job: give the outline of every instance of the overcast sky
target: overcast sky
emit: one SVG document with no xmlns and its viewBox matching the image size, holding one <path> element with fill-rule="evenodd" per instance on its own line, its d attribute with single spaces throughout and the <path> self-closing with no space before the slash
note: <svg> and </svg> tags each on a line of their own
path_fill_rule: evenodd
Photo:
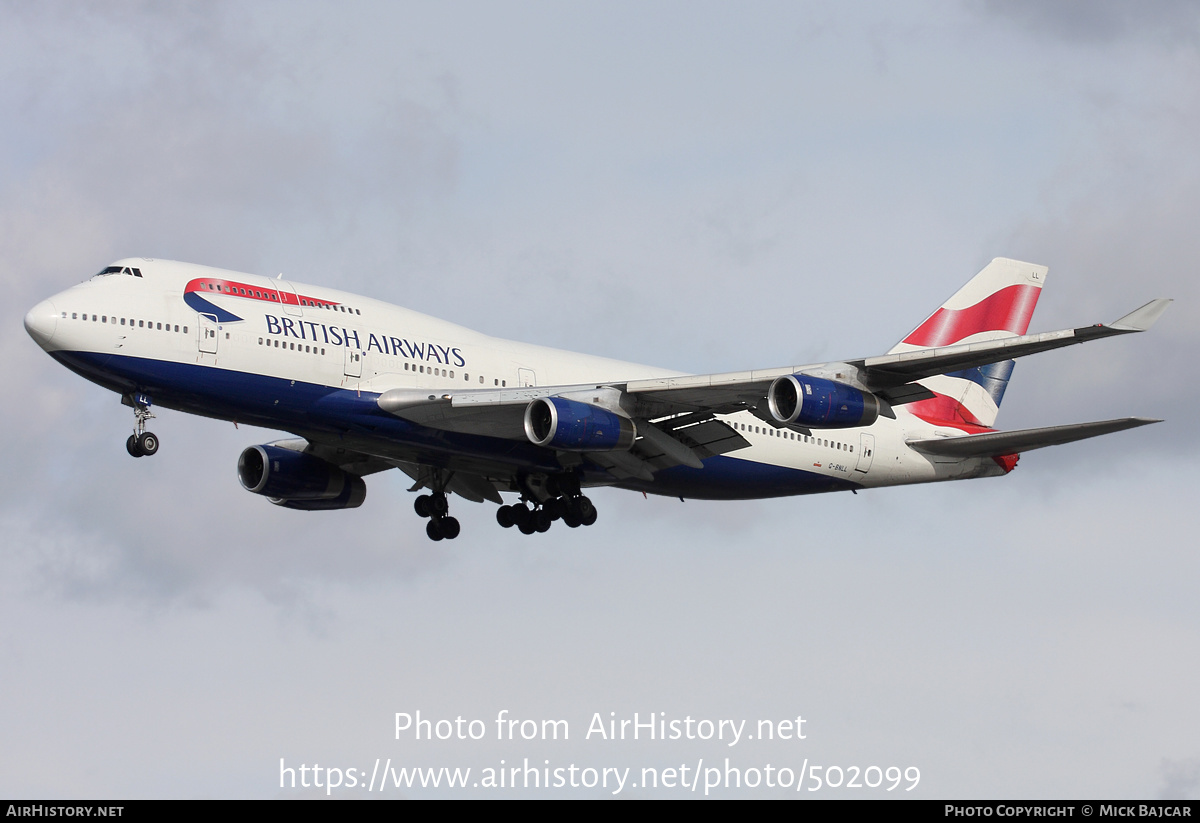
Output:
<svg viewBox="0 0 1200 823">
<path fill-rule="evenodd" d="M 461 766 L 630 767 L 635 783 L 643 766 L 918 767 L 913 792 L 838 788 L 798 796 L 986 797 L 1200 797 L 1200 616 L 1196 530 L 1200 216 L 1200 13 L 1193 2 L 750 3 L 31 3 L 0 2 L 0 271 L 8 297 L 0 307 L 6 404 L 0 491 L 0 795 L 68 798 L 321 796 L 280 789 L 280 767 Z M 126 255 L 169 258 L 335 286 L 512 338 L 701 373 L 882 353 L 992 258 L 1005 255 L 1051 267 L 1032 331 L 1109 321 L 1157 296 L 1177 300 L 1154 331 L 1020 361 L 997 424 L 1012 429 L 1138 414 L 1165 424 L 1027 455 L 1008 478 L 748 503 L 682 502 L 604 489 L 595 527 L 527 537 L 494 524 L 494 506 L 452 502 L 464 532 L 455 542 L 428 542 L 399 472 L 369 478 L 367 503 L 354 512 L 292 513 L 242 491 L 233 472 L 240 449 L 281 435 L 163 411 L 152 426 L 164 444 L 154 459 L 131 460 L 123 448 L 133 417 L 115 396 L 55 365 L 21 328 L 28 307 Z M 803 741 L 607 741 L 584 737 L 595 713 L 715 720 L 805 719 Z M 432 742 L 394 736 L 396 712 L 488 722 L 485 740 Z M 496 741 L 499 711 L 517 719 L 567 719 L 569 741 Z M 390 790 L 381 797 L 462 795 L 464 791 Z M 799 795 L 762 786 L 718 796 Z M 550 796 L 608 796 L 599 788 L 549 791 Z M 691 792 L 625 787 L 625 797 Z"/>
</svg>

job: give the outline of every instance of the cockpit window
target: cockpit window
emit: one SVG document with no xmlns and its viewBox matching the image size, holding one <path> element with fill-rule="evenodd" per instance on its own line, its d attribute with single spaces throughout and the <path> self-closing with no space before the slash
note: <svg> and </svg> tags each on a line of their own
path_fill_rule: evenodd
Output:
<svg viewBox="0 0 1200 823">
<path fill-rule="evenodd" d="M 93 276 L 93 278 L 115 274 L 122 274 L 129 275 L 141 278 L 142 276 L 139 268 L 115 266 L 108 266 Z"/>
</svg>

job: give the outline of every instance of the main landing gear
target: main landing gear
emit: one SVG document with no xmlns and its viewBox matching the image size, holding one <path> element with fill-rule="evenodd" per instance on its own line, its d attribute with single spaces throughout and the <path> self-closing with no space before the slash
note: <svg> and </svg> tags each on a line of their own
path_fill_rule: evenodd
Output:
<svg viewBox="0 0 1200 823">
<path fill-rule="evenodd" d="M 515 526 L 524 534 L 545 533 L 553 522 L 560 519 L 569 527 L 589 526 L 595 523 L 597 518 L 597 510 L 588 498 L 582 495 L 572 496 L 564 496 L 556 497 L 530 508 L 524 500 L 510 506 L 501 506 L 497 511 L 496 520 L 504 528 Z"/>
<path fill-rule="evenodd" d="M 418 515 L 424 518 L 429 518 L 426 528 L 427 535 L 431 540 L 454 539 L 459 535 L 461 527 L 457 519 L 448 515 L 448 502 L 444 492 L 419 495 L 414 502 L 414 509 Z"/>
<path fill-rule="evenodd" d="M 596 522 L 597 512 L 591 501 L 581 493 L 579 478 L 577 474 L 563 474 L 542 479 L 526 478 L 522 483 L 526 490 L 522 495 L 520 502 L 510 506 L 502 506 L 496 511 L 497 522 L 504 528 L 515 526 L 524 534 L 542 533 L 547 532 L 553 522 L 560 519 L 569 527 L 590 526 Z"/>
<path fill-rule="evenodd" d="M 145 430 L 147 421 L 156 416 L 149 410 L 153 400 L 147 395 L 139 393 L 132 395 L 127 395 L 122 398 L 125 403 L 133 407 L 136 420 L 134 434 L 130 435 L 126 442 L 126 447 L 129 454 L 134 457 L 150 456 L 155 454 L 159 447 L 159 440 L 156 435 Z"/>
<path fill-rule="evenodd" d="M 497 521 L 504 528 L 516 527 L 524 534 L 545 533 L 556 520 L 562 520 L 570 528 L 593 525 L 597 519 L 597 510 L 590 500 L 581 493 L 579 476 L 575 474 L 526 477 L 520 479 L 521 501 L 512 505 L 502 505 L 496 512 Z M 428 519 L 426 534 L 432 540 L 455 539 L 460 533 L 460 525 L 457 519 L 448 515 L 448 502 L 445 489 L 449 482 L 445 473 L 432 472 L 420 476 L 411 491 L 424 487 L 432 492 L 419 495 L 414 501 L 414 509 L 420 517 Z"/>
</svg>

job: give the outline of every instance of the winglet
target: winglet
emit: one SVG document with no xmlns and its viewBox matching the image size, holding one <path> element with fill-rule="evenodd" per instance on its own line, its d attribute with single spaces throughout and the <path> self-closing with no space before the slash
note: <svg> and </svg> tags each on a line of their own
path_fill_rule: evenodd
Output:
<svg viewBox="0 0 1200 823">
<path fill-rule="evenodd" d="M 1159 298 L 1152 301 L 1113 322 L 1109 327 L 1116 330 L 1134 332 L 1146 331 L 1151 328 L 1174 300 L 1170 299 Z"/>
</svg>

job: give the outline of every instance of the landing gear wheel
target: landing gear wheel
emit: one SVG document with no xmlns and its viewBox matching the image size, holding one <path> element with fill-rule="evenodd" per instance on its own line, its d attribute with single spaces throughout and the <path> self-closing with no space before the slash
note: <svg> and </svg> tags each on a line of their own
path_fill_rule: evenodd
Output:
<svg viewBox="0 0 1200 823">
<path fill-rule="evenodd" d="M 427 536 L 432 540 L 436 542 L 441 540 L 445 537 L 439 525 L 439 521 L 435 519 L 431 519 L 427 524 L 426 529 Z"/>
<path fill-rule="evenodd" d="M 430 503 L 431 495 L 419 495 L 414 501 L 414 510 L 420 517 L 427 518 L 431 516 Z"/>
<path fill-rule="evenodd" d="M 159 441 L 156 435 L 150 432 L 143 432 L 137 439 L 137 446 L 139 450 L 143 455 L 150 456 L 155 454 L 159 447 Z"/>
<path fill-rule="evenodd" d="M 138 439 L 136 435 L 130 435 L 126 442 L 127 452 L 133 457 L 138 458 L 144 455 L 140 450 L 138 444 Z"/>
<path fill-rule="evenodd" d="M 513 516 L 512 509 L 506 505 L 500 507 L 496 513 L 496 518 L 499 525 L 504 528 L 511 528 L 516 522 Z"/>
<path fill-rule="evenodd" d="M 438 517 L 445 515 L 448 510 L 448 502 L 445 495 L 440 493 L 435 493 L 429 497 L 429 510 L 432 515 Z"/>
<path fill-rule="evenodd" d="M 581 525 L 588 526 L 592 525 L 596 522 L 597 516 L 597 511 L 595 507 L 587 497 L 583 496 L 578 498 L 578 511 L 580 515 L 580 521 Z"/>
<path fill-rule="evenodd" d="M 439 530 L 442 536 L 446 539 L 451 540 L 456 538 L 460 533 L 460 526 L 459 521 L 455 518 L 450 516 L 446 516 L 437 521 Z"/>
<path fill-rule="evenodd" d="M 512 522 L 525 534 L 529 534 L 533 533 L 531 528 L 532 520 L 531 521 L 532 513 L 523 503 L 518 503 L 508 507 Z"/>
</svg>

